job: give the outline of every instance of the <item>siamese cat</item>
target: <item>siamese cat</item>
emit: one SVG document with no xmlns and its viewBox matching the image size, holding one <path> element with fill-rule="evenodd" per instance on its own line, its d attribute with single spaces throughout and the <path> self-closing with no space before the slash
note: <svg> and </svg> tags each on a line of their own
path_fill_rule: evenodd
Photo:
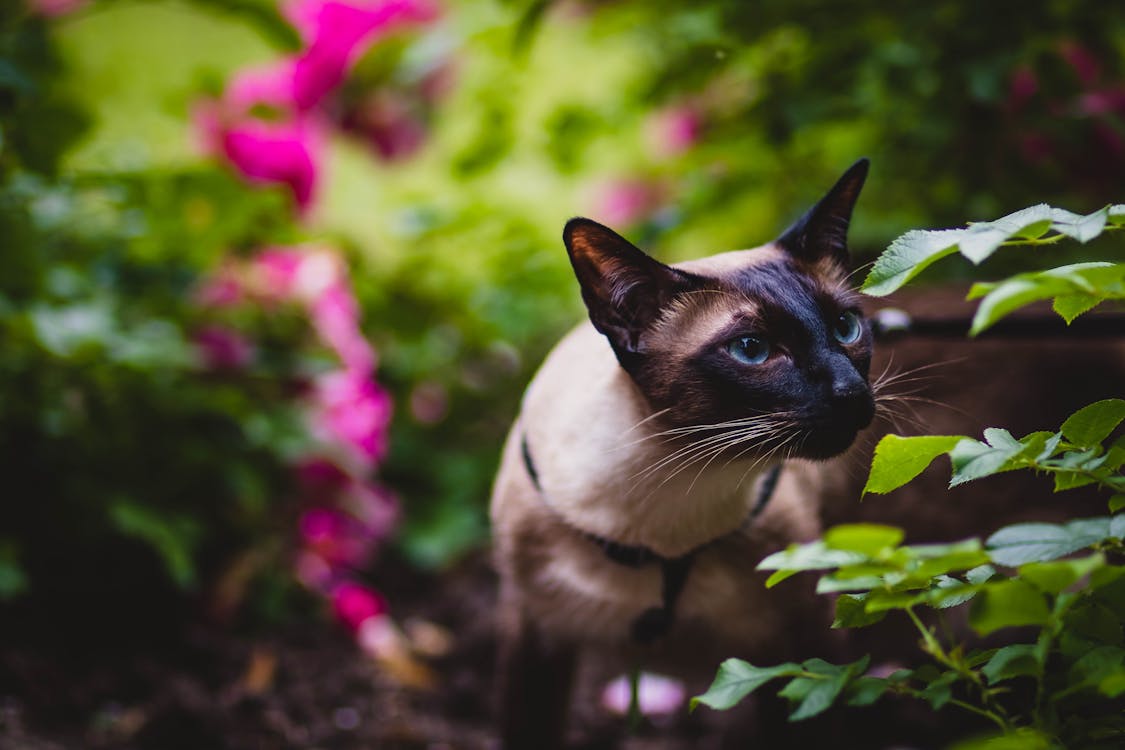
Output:
<svg viewBox="0 0 1125 750">
<path fill-rule="evenodd" d="M 847 228 L 869 164 L 863 159 L 851 167 L 817 204 L 775 241 L 754 249 L 729 252 L 670 266 L 660 263 L 608 228 L 583 217 L 568 221 L 562 235 L 590 317 L 553 349 L 529 386 L 505 446 L 491 502 L 496 566 L 501 580 L 503 742 L 508 749 L 556 748 L 564 734 L 568 698 L 578 649 L 598 649 L 646 663 L 691 664 L 711 672 L 720 658 L 736 655 L 763 663 L 807 658 L 829 648 L 827 603 L 797 586 L 767 590 L 754 567 L 764 556 L 795 541 L 807 541 L 821 533 L 818 505 L 803 491 L 801 474 L 776 470 L 788 458 L 824 460 L 846 451 L 875 415 L 875 395 L 869 382 L 873 332 L 848 281 Z"/>
</svg>

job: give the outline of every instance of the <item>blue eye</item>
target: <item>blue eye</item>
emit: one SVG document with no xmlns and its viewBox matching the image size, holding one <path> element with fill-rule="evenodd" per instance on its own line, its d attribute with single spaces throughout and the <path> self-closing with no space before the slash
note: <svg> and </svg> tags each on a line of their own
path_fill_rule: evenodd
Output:
<svg viewBox="0 0 1125 750">
<path fill-rule="evenodd" d="M 744 364 L 752 365 L 761 364 L 768 359 L 770 352 L 769 344 L 760 338 L 752 336 L 745 336 L 733 340 L 727 346 L 728 351 L 734 359 Z"/>
<path fill-rule="evenodd" d="M 833 323 L 833 334 L 837 341 L 844 344 L 850 344 L 855 342 L 862 336 L 862 326 L 858 317 L 854 312 L 846 311 L 838 316 Z"/>
</svg>

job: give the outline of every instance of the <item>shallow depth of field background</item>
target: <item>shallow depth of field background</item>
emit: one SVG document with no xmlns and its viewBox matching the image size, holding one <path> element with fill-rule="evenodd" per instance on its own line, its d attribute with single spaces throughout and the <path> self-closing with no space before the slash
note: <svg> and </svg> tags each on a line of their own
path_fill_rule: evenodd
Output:
<svg viewBox="0 0 1125 750">
<path fill-rule="evenodd" d="M 279 8 L 267 0 L 13 0 L 0 9 L 0 587 L 0 634 L 57 657 L 57 669 L 83 662 L 108 643 L 145 641 L 189 623 L 242 637 L 300 624 L 350 635 L 349 647 L 418 682 L 418 635 L 400 636 L 397 601 L 424 598 L 411 582 L 437 580 L 487 545 L 486 501 L 501 442 L 524 385 L 553 341 L 583 314 L 559 234 L 567 217 L 585 215 L 603 221 L 669 262 L 771 240 L 858 157 L 870 156 L 873 169 L 850 233 L 855 254 L 869 260 L 904 230 L 988 219 L 1042 200 L 1083 213 L 1121 199 L 1125 159 L 1125 15 L 1108 2 L 884 3 L 477 0 L 292 0 Z M 16 690 L 37 668 L 8 653 L 0 663 L 0 695 Z M 77 698 L 67 724 L 88 739 L 92 721 Z M 993 267 L 1007 273 L 1028 259 L 1002 256 Z"/>
</svg>

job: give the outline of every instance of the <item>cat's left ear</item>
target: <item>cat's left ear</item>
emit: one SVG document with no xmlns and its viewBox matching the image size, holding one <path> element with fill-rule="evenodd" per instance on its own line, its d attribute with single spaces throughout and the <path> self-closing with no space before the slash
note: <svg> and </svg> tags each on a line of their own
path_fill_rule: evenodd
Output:
<svg viewBox="0 0 1125 750">
<path fill-rule="evenodd" d="M 846 266 L 848 262 L 847 233 L 853 209 L 866 178 L 869 168 L 869 160 L 863 157 L 850 167 L 822 199 L 778 238 L 777 244 L 799 260 L 814 263 L 826 258 L 834 260 L 842 266 Z"/>
</svg>

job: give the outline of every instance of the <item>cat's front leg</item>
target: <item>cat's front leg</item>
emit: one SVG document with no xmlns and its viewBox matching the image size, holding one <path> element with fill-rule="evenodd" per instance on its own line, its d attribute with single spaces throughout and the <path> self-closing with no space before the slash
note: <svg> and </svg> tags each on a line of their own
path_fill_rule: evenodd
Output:
<svg viewBox="0 0 1125 750">
<path fill-rule="evenodd" d="M 508 611 L 501 636 L 500 666 L 500 715 L 501 745 L 504 750 L 555 750 L 563 748 L 577 657 L 575 645 L 548 637 L 521 611 Z"/>
</svg>

